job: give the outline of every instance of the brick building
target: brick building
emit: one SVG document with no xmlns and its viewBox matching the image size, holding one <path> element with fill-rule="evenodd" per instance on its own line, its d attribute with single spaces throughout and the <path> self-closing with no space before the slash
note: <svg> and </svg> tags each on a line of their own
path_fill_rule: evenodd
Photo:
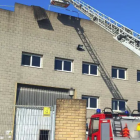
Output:
<svg viewBox="0 0 140 140">
<path fill-rule="evenodd" d="M 78 99 L 87 99 L 87 117 L 90 117 L 94 113 L 97 108 L 104 109 L 104 107 L 110 107 L 118 111 L 123 111 L 126 109 L 132 110 L 140 107 L 140 98 L 139 94 L 140 88 L 139 78 L 140 70 L 139 56 L 118 42 L 106 31 L 91 21 L 47 11 L 46 11 L 48 19 L 40 21 L 35 20 L 33 6 L 28 6 L 15 3 L 15 12 L 0 9 L 0 49 L 1 47 L 0 56 L 0 102 L 1 106 L 27 105 L 40 106 L 50 106 L 54 105 L 57 98 L 70 98 L 69 91 L 72 87 L 74 90 L 74 94 L 73 98 Z M 87 42 L 96 54 L 99 62 L 93 60 L 90 55 L 85 46 L 78 31 L 79 31 L 85 36 Z M 76 50 L 78 45 L 83 45 L 85 51 Z M 105 74 L 105 78 L 99 68 L 102 63 L 102 69 Z M 106 79 L 109 79 L 110 83 L 108 83 Z"/>
</svg>

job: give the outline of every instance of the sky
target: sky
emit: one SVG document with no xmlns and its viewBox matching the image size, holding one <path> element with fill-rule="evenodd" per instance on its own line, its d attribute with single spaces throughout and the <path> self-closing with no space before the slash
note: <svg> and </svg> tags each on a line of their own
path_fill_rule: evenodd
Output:
<svg viewBox="0 0 140 140">
<path fill-rule="evenodd" d="M 94 8 L 98 10 L 108 16 L 119 22 L 129 28 L 140 34 L 140 0 L 82 0 L 86 3 L 90 5 Z M 88 17 L 87 17 L 81 13 L 75 8 L 71 5 L 66 9 L 65 8 L 61 8 L 50 6 L 50 0 L 0 0 L 0 8 L 9 10 L 14 11 L 14 6 L 15 3 L 19 3 L 27 5 L 33 5 L 40 6 L 45 9 L 48 10 L 60 13 L 62 13 L 74 16 L 78 16 L 78 12 L 80 13 L 78 17 L 88 19 Z M 7 6 L 1 6 L 3 5 L 9 5 Z M 13 7 L 9 7 L 9 6 L 13 6 Z M 74 12 L 75 11 L 77 12 Z"/>
</svg>

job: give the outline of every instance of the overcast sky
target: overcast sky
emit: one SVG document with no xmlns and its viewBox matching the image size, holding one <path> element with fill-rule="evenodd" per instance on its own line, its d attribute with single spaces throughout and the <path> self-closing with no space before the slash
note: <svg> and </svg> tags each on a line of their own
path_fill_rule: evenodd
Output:
<svg viewBox="0 0 140 140">
<path fill-rule="evenodd" d="M 93 7 L 98 10 L 117 21 L 139 33 L 140 33 L 140 0 L 82 0 Z M 75 12 L 71 12 L 74 11 L 78 11 L 72 5 L 67 8 L 67 10 L 62 8 L 58 8 L 50 6 L 50 8 L 49 7 L 50 1 L 51 0 L 0 0 L 0 5 L 5 5 L 14 6 L 12 7 L 10 7 L 0 6 L 0 8 L 6 9 L 14 11 L 14 7 L 15 2 L 27 5 L 35 5 L 40 6 L 46 9 L 47 11 L 49 9 L 49 10 L 61 13 L 64 13 L 70 15 L 77 16 L 79 15 Z M 80 17 L 82 18 L 86 18 L 88 17 L 84 16 L 81 12 Z M 68 11 L 69 10 L 71 11 Z"/>
</svg>

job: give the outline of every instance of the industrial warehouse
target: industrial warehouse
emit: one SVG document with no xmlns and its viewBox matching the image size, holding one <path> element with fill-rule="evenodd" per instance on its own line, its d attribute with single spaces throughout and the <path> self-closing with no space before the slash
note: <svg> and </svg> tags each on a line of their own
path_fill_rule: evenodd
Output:
<svg viewBox="0 0 140 140">
<path fill-rule="evenodd" d="M 0 56 L 0 108 L 1 112 L 0 121 L 0 139 L 27 140 L 36 139 L 34 140 L 46 140 L 39 136 L 45 133 L 48 137 L 45 139 L 54 139 L 56 105 L 56 99 L 70 99 L 75 100 L 82 99 L 86 100 L 86 118 L 89 118 L 99 109 L 103 110 L 106 107 L 110 107 L 115 112 L 125 112 L 126 110 L 133 113 L 133 110 L 140 110 L 140 49 L 139 51 L 140 43 L 136 40 L 135 42 L 131 41 L 127 42 L 123 41 L 124 38 L 122 34 L 116 38 L 108 31 L 96 23 L 96 19 L 94 18 L 95 22 L 71 16 L 44 10 L 40 7 L 36 6 L 28 6 L 16 3 L 14 12 L 2 9 L 0 9 L 0 49 L 1 47 Z M 51 115 L 48 117 L 43 117 L 42 112 L 44 107 L 51 107 Z M 135 47 L 131 50 L 131 44 Z M 89 120 L 85 123 L 89 126 Z M 40 20 L 40 14 L 42 15 Z"/>
</svg>

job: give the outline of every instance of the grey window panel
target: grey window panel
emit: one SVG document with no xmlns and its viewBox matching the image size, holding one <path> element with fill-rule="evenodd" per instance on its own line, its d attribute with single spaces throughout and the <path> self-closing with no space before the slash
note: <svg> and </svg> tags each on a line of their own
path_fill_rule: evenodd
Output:
<svg viewBox="0 0 140 140">
<path fill-rule="evenodd" d="M 125 111 L 125 101 L 119 101 L 119 110 L 124 111 Z"/>
<path fill-rule="evenodd" d="M 64 70 L 67 71 L 71 71 L 71 63 L 73 62 L 65 61 L 64 62 Z"/>
<path fill-rule="evenodd" d="M 89 74 L 89 65 L 87 64 L 83 64 L 82 67 L 82 73 L 85 74 Z"/>
<path fill-rule="evenodd" d="M 56 104 L 56 100 L 59 99 L 70 99 L 69 92 L 69 90 L 65 89 L 54 88 L 50 88 L 37 86 L 26 85 L 18 84 L 17 93 L 16 101 L 16 105 L 28 105 L 45 106 L 52 106 Z"/>
<path fill-rule="evenodd" d="M 140 112 L 140 102 L 138 102 L 138 112 Z"/>
<path fill-rule="evenodd" d="M 30 55 L 22 54 L 22 65 L 30 65 L 30 61 L 31 57 Z"/>
<path fill-rule="evenodd" d="M 90 74 L 98 75 L 97 74 L 97 66 L 95 65 L 90 65 Z"/>
<path fill-rule="evenodd" d="M 59 60 L 55 59 L 55 70 L 62 70 L 62 60 Z"/>
<path fill-rule="evenodd" d="M 119 78 L 125 79 L 125 70 L 119 70 Z"/>
<path fill-rule="evenodd" d="M 97 108 L 97 99 L 95 98 L 90 98 L 90 108 Z"/>
<path fill-rule="evenodd" d="M 140 81 L 140 72 L 137 72 L 137 81 Z"/>
<path fill-rule="evenodd" d="M 118 102 L 117 100 L 112 100 L 112 108 L 113 110 L 117 110 Z"/>
<path fill-rule="evenodd" d="M 81 97 L 83 98 L 81 99 L 86 100 L 86 107 L 88 107 L 88 97 L 84 96 Z"/>
<path fill-rule="evenodd" d="M 101 126 L 101 140 L 110 140 L 110 128 L 109 123 L 102 123 Z"/>
<path fill-rule="evenodd" d="M 112 76 L 113 78 L 117 78 L 117 69 L 112 68 Z"/>
<path fill-rule="evenodd" d="M 32 56 L 32 66 L 40 67 L 40 63 L 41 57 L 36 56 Z"/>
</svg>

